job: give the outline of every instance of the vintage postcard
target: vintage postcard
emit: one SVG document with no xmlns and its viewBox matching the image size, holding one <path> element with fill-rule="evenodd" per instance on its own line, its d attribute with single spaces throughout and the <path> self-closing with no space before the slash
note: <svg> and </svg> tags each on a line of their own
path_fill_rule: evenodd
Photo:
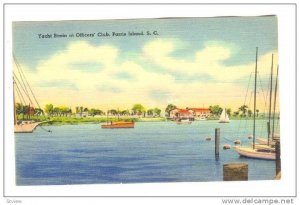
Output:
<svg viewBox="0 0 300 205">
<path fill-rule="evenodd" d="M 13 78 L 16 186 L 42 185 L 161 183 L 224 181 L 273 180 L 281 178 L 280 139 L 280 107 L 278 71 L 278 39 L 277 16 L 193 18 L 174 18 L 76 21 L 15 21 L 12 26 L 13 40 Z"/>
</svg>

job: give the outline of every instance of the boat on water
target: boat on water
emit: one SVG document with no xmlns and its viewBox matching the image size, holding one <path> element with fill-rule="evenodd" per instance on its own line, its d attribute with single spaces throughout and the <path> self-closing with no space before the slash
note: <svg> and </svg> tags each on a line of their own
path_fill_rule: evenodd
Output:
<svg viewBox="0 0 300 205">
<path fill-rule="evenodd" d="M 265 145 L 257 143 L 256 142 L 255 147 L 259 149 L 263 149 L 273 151 L 275 151 L 275 144 L 274 146 L 272 145 Z"/>
<path fill-rule="evenodd" d="M 222 111 L 221 115 L 219 119 L 219 123 L 229 123 L 230 122 L 228 114 L 227 115 L 225 107 Z"/>
<path fill-rule="evenodd" d="M 200 117 L 199 120 L 202 121 L 206 121 L 208 119 L 205 117 Z"/>
<path fill-rule="evenodd" d="M 113 129 L 114 128 L 134 128 L 135 123 L 133 122 L 125 122 L 121 121 L 119 122 L 110 122 L 109 124 L 105 124 L 101 125 L 101 128 L 109 128 Z"/>
<path fill-rule="evenodd" d="M 276 133 L 275 132 L 272 140 L 264 138 L 258 138 L 256 139 L 257 143 L 264 145 L 268 145 L 268 144 L 273 146 L 274 145 L 275 147 L 276 141 L 280 141 L 280 135 Z M 269 135 L 272 136 L 272 133 Z"/>
<path fill-rule="evenodd" d="M 257 145 L 255 136 L 256 122 L 256 116 L 254 113 L 253 118 L 253 140 L 252 147 L 246 147 L 236 146 L 235 149 L 240 156 L 245 157 L 259 159 L 271 160 L 275 160 L 276 158 L 276 153 L 274 148 L 270 146 L 270 145 L 269 141 L 266 145 L 264 144 L 258 144 Z M 256 97 L 257 73 L 257 56 L 258 48 L 256 48 L 256 55 L 255 74 L 254 93 L 254 109 L 252 110 L 256 110 Z M 272 67 L 273 65 L 273 55 L 272 57 Z M 275 91 L 275 97 L 276 95 L 276 89 Z M 278 75 L 278 70 L 277 73 Z"/>
<path fill-rule="evenodd" d="M 254 149 L 250 147 L 244 147 L 236 146 L 235 149 L 238 153 L 241 156 L 251 158 L 262 159 L 271 160 L 275 160 L 276 156 L 275 154 L 275 150 L 270 150 L 268 147 L 267 149 L 263 148 L 259 148 L 257 147 Z"/>
<path fill-rule="evenodd" d="M 180 119 L 175 122 L 178 124 L 190 124 L 193 122 L 191 120 L 187 119 Z"/>
<path fill-rule="evenodd" d="M 33 121 L 23 121 L 19 123 L 16 123 L 14 126 L 14 132 L 17 133 L 32 133 L 36 128 L 38 126 L 43 123 L 50 122 L 48 121 L 37 122 Z"/>
<path fill-rule="evenodd" d="M 38 107 L 41 111 L 41 109 L 38 102 L 26 77 L 23 71 L 14 55 L 13 54 L 14 62 L 18 70 L 19 75 L 17 75 L 14 71 L 13 74 L 13 90 L 14 112 L 14 132 L 17 133 L 32 133 L 36 128 L 38 126 L 42 124 L 51 121 L 42 121 L 30 120 L 31 116 L 36 115 L 34 106 L 33 108 L 33 103 L 35 103 Z M 15 94 L 16 93 L 18 97 L 18 99 L 21 103 L 20 104 L 23 108 L 24 109 L 23 114 L 23 120 L 21 120 L 17 119 L 17 108 Z M 25 116 L 26 114 L 27 120 L 24 119 L 24 114 Z M 28 100 L 25 100 L 27 96 Z M 25 106 L 26 104 L 27 108 L 25 108 L 24 104 Z M 30 101 L 28 102 L 25 101 Z"/>
<path fill-rule="evenodd" d="M 268 139 L 262 138 L 257 138 L 256 141 L 258 144 L 264 145 L 268 145 Z M 275 146 L 276 142 L 277 141 L 270 141 L 269 144 L 271 146 Z"/>
</svg>

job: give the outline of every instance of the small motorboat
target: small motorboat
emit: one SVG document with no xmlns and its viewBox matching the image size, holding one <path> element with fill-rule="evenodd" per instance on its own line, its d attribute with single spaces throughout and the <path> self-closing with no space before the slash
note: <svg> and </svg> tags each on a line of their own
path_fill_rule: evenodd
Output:
<svg viewBox="0 0 300 205">
<path fill-rule="evenodd" d="M 101 125 L 101 128 L 112 128 L 110 129 L 117 128 L 134 128 L 134 122 L 112 122 L 109 124 L 105 124 Z"/>
<path fill-rule="evenodd" d="M 190 124 L 193 122 L 191 120 L 187 119 L 180 119 L 175 122 L 178 124 Z"/>
</svg>

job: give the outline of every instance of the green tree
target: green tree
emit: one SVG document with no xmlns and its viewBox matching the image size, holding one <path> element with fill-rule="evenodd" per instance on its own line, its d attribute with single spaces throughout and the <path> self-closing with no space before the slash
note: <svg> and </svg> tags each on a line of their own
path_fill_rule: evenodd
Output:
<svg viewBox="0 0 300 205">
<path fill-rule="evenodd" d="M 34 108 L 35 115 L 43 115 L 44 113 L 44 111 L 40 108 Z"/>
<path fill-rule="evenodd" d="M 243 105 L 237 109 L 241 112 L 242 112 L 241 116 L 244 117 L 246 117 L 247 110 L 248 106 L 247 105 Z"/>
<path fill-rule="evenodd" d="M 218 105 L 212 105 L 214 106 L 209 106 L 209 109 L 212 114 L 217 116 L 221 115 L 223 109 Z"/>
<path fill-rule="evenodd" d="M 91 116 L 100 115 L 104 115 L 104 112 L 103 111 L 99 109 L 92 108 L 91 109 L 90 108 L 88 112 Z"/>
<path fill-rule="evenodd" d="M 154 115 L 154 109 L 148 109 L 147 111 L 147 115 L 152 116 Z"/>
<path fill-rule="evenodd" d="M 88 113 L 90 114 L 88 115 L 95 116 L 96 114 L 96 109 L 92 108 L 90 109 L 89 109 Z"/>
<path fill-rule="evenodd" d="M 252 110 L 248 109 L 247 114 L 250 118 L 251 117 L 253 113 Z"/>
<path fill-rule="evenodd" d="M 133 114 L 135 114 L 139 116 L 143 114 L 145 115 L 146 110 L 144 106 L 140 104 L 135 104 L 134 106 L 133 104 L 132 110 Z"/>
<path fill-rule="evenodd" d="M 177 108 L 177 106 L 172 104 L 168 104 L 165 110 L 166 115 L 169 117 L 170 117 L 170 112 L 175 109 Z"/>
<path fill-rule="evenodd" d="M 44 109 L 47 114 L 47 115 L 52 116 L 54 107 L 53 106 L 52 104 L 46 104 Z"/>
<path fill-rule="evenodd" d="M 129 110 L 124 110 L 119 112 L 121 113 L 119 114 L 124 115 L 130 115 L 130 114 Z"/>
<path fill-rule="evenodd" d="M 111 115 L 118 115 L 118 111 L 116 109 L 112 109 L 108 111 Z"/>
<path fill-rule="evenodd" d="M 237 111 L 233 113 L 233 116 L 236 117 L 239 115 L 239 111 Z"/>
<path fill-rule="evenodd" d="M 259 109 L 256 109 L 256 115 L 258 118 Z"/>
<path fill-rule="evenodd" d="M 25 106 L 20 103 L 16 103 L 16 114 L 18 115 L 22 115 L 22 119 L 24 119 L 24 115 L 26 114 L 26 110 Z"/>
<path fill-rule="evenodd" d="M 54 107 L 53 110 L 53 115 L 58 116 L 60 115 L 60 111 L 61 112 L 59 107 Z"/>
<path fill-rule="evenodd" d="M 154 115 L 160 117 L 161 113 L 161 109 L 158 108 L 154 108 L 153 111 Z"/>
<path fill-rule="evenodd" d="M 67 116 L 70 112 L 72 110 L 68 107 L 64 106 L 60 106 L 58 112 L 60 116 Z"/>
<path fill-rule="evenodd" d="M 15 106 L 16 112 L 17 115 L 24 114 L 25 113 L 24 106 L 20 103 L 16 103 L 16 108 Z"/>
<path fill-rule="evenodd" d="M 227 114 L 230 118 L 231 115 L 231 111 L 232 113 L 231 108 L 227 108 L 226 111 Z"/>
</svg>

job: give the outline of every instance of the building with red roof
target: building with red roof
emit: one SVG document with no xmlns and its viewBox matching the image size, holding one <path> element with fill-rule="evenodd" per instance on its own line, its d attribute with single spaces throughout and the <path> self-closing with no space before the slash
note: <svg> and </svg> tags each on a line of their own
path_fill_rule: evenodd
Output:
<svg viewBox="0 0 300 205">
<path fill-rule="evenodd" d="M 210 112 L 209 108 L 189 108 L 189 110 L 192 110 L 194 115 L 194 118 L 197 119 L 204 119 L 210 116 L 211 116 L 211 112 Z"/>
<path fill-rule="evenodd" d="M 210 116 L 211 116 L 211 113 L 209 109 L 207 108 L 189 108 L 183 109 L 177 108 L 170 111 L 170 118 L 174 120 L 181 119 L 190 119 L 192 120 L 197 119 L 195 120 L 205 119 Z"/>
</svg>

